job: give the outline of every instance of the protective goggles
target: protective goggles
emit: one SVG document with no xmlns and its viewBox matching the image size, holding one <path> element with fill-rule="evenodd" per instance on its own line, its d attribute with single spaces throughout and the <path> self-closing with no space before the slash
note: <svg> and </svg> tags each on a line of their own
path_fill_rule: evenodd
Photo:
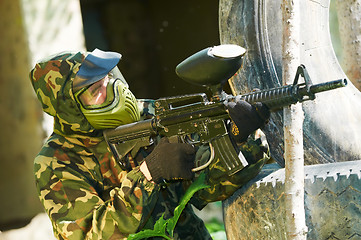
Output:
<svg viewBox="0 0 361 240">
<path fill-rule="evenodd" d="M 75 97 L 80 104 L 81 104 L 83 108 L 88 110 L 103 109 L 107 107 L 113 103 L 115 99 L 119 94 L 115 92 L 118 88 L 114 87 L 118 82 L 124 82 L 119 78 L 115 78 L 111 70 L 108 75 L 96 82 L 88 86 L 83 88 L 75 93 Z"/>
<path fill-rule="evenodd" d="M 116 66 L 121 58 L 121 54 L 115 52 L 103 51 L 96 48 L 93 52 L 89 52 L 81 64 L 73 83 L 73 91 L 76 92 L 81 89 L 98 81 L 103 78 L 113 69 L 117 68 Z"/>
</svg>

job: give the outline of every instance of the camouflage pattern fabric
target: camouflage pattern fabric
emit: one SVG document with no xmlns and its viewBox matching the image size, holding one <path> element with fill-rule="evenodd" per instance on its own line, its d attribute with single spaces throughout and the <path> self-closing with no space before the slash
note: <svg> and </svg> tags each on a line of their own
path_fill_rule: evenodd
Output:
<svg viewBox="0 0 361 240">
<path fill-rule="evenodd" d="M 72 83 L 85 55 L 81 53 L 64 53 L 44 60 L 38 63 L 29 75 L 37 96 L 41 103 L 44 111 L 54 117 L 54 132 L 47 140 L 34 162 L 34 171 L 39 197 L 52 223 L 54 234 L 57 239 L 126 239 L 130 233 L 134 233 L 146 228 L 152 228 L 156 220 L 164 213 L 166 217 L 170 217 L 189 183 L 181 182 L 162 187 L 147 181 L 136 165 L 131 171 L 124 171 L 114 158 L 102 136 L 102 132 L 93 128 L 82 114 L 74 98 L 72 90 Z M 217 158 L 207 171 L 210 189 L 201 192 L 192 200 L 199 209 L 205 206 L 208 202 L 225 199 L 252 177 L 255 176 L 268 158 L 268 146 L 259 136 L 253 135 L 247 142 L 240 145 L 244 154 L 251 164 L 250 175 L 246 169 L 230 179 L 225 176 Z M 210 239 L 210 236 L 201 219 L 196 216 L 190 204 L 184 211 L 175 230 L 176 239 Z M 142 119 L 152 117 L 152 101 L 138 101 L 143 106 Z M 205 161 L 210 151 L 205 147 L 199 149 L 197 153 L 197 161 Z M 152 148 L 142 150 L 133 158 L 140 162 Z"/>
</svg>

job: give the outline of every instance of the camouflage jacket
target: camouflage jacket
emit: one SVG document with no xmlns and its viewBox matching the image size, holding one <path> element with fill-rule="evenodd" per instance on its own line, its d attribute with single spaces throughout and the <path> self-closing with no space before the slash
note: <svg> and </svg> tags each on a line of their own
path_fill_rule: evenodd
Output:
<svg viewBox="0 0 361 240">
<path fill-rule="evenodd" d="M 146 228 L 152 228 L 155 221 L 164 213 L 166 217 L 170 217 L 185 190 L 187 184 L 181 182 L 172 184 L 165 188 L 147 181 L 136 164 L 132 171 L 125 171 L 114 158 L 102 136 L 102 132 L 93 128 L 87 121 L 79 109 L 72 92 L 72 82 L 84 57 L 81 53 L 72 54 L 64 53 L 39 62 L 30 73 L 30 78 L 37 96 L 41 103 L 44 111 L 54 117 L 54 132 L 47 140 L 36 158 L 34 162 L 34 171 L 39 197 L 52 223 L 54 234 L 58 239 L 126 239 L 128 235 Z M 242 185 L 258 174 L 259 170 L 268 159 L 268 146 L 260 132 L 249 137 L 248 141 L 240 145 L 242 151 L 250 165 L 230 178 L 226 176 L 217 156 L 214 161 L 207 170 L 207 182 L 211 187 L 197 193 L 192 202 L 196 207 L 201 208 L 209 202 L 222 200 L 228 197 Z M 210 236 L 202 221 L 194 213 L 189 203 L 181 217 L 175 230 L 175 239 L 210 239 Z M 202 161 L 210 156 L 207 147 L 201 147 L 197 153 L 197 161 Z M 135 156 L 129 156 L 137 162 L 143 160 L 149 150 L 143 149 Z M 151 113 L 151 108 L 147 104 L 142 112 L 144 118 Z"/>
</svg>

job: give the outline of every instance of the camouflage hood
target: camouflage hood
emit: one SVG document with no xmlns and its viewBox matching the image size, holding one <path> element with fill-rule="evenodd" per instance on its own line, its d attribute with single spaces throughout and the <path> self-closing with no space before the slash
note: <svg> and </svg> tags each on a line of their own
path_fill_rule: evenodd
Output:
<svg viewBox="0 0 361 240">
<path fill-rule="evenodd" d="M 37 96 L 42 105 L 43 111 L 54 117 L 54 132 L 64 136 L 77 136 L 81 135 L 90 136 L 98 136 L 102 133 L 93 128 L 82 113 L 73 95 L 72 89 L 74 77 L 78 71 L 81 64 L 85 57 L 83 53 L 77 52 L 79 53 L 61 53 L 43 60 L 37 63 L 30 73 L 30 79 Z"/>
</svg>

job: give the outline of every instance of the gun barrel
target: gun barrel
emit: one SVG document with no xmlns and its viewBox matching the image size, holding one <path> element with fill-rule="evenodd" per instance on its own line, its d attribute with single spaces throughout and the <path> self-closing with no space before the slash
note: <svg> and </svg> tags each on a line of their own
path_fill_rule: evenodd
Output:
<svg viewBox="0 0 361 240">
<path fill-rule="evenodd" d="M 338 79 L 340 80 L 336 80 L 323 83 L 312 85 L 310 88 L 310 92 L 314 94 L 317 93 L 330 90 L 335 89 L 342 87 L 345 87 L 347 84 L 347 80 L 345 79 Z"/>
<path fill-rule="evenodd" d="M 307 87 L 305 84 L 289 85 L 278 87 L 266 90 L 257 91 L 242 95 L 234 96 L 228 95 L 224 100 L 231 101 L 238 101 L 243 100 L 248 102 L 252 104 L 257 102 L 261 102 L 267 105 L 272 112 L 281 108 L 295 103 L 314 99 L 314 94 L 335 89 L 347 86 L 347 80 L 345 79 L 336 80 L 317 84 Z"/>
</svg>

